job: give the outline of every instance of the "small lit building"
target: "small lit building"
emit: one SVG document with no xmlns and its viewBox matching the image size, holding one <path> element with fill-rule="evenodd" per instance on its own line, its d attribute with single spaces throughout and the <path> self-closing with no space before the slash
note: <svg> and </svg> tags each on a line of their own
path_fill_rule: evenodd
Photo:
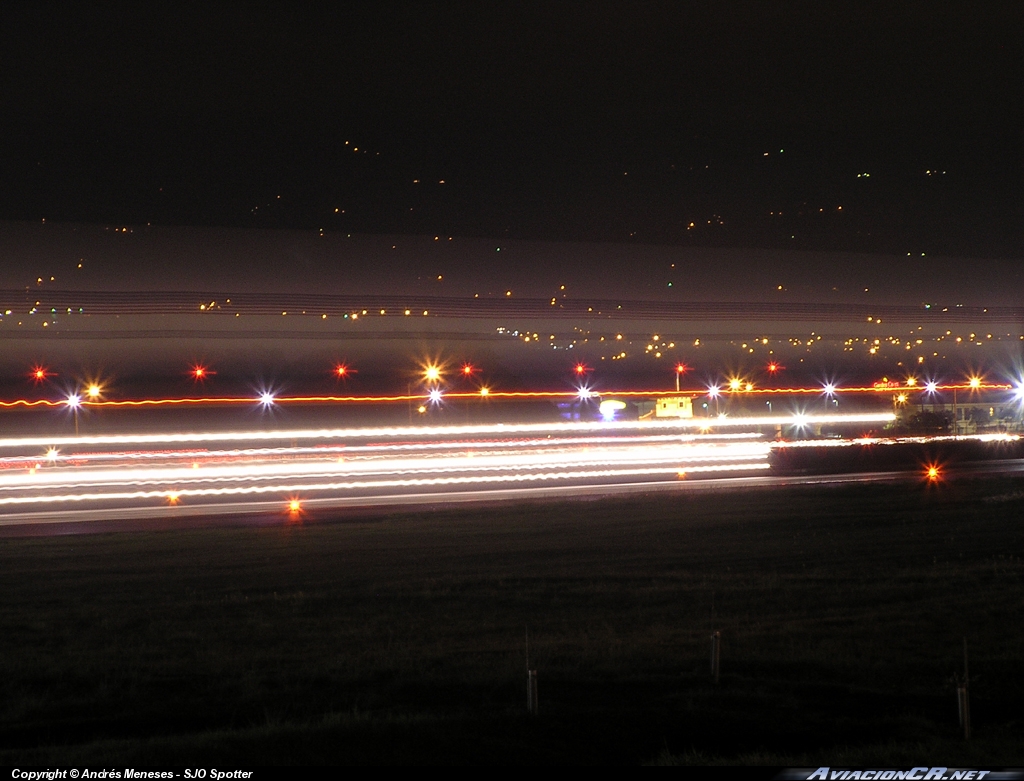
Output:
<svg viewBox="0 0 1024 781">
<path fill-rule="evenodd" d="M 655 418 L 693 418 L 692 398 L 688 396 L 667 396 L 658 398 L 655 405 Z"/>
</svg>

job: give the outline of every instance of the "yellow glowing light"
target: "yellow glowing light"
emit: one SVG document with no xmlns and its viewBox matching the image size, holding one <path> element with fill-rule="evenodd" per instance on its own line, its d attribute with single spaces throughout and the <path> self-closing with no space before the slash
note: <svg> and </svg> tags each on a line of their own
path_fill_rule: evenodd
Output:
<svg viewBox="0 0 1024 781">
<path fill-rule="evenodd" d="M 440 368 L 434 365 L 428 365 L 424 370 L 424 376 L 427 381 L 434 382 L 439 381 L 441 377 L 441 373 Z"/>
<path fill-rule="evenodd" d="M 92 383 L 87 388 L 87 394 L 90 399 L 95 399 L 99 397 L 101 393 L 101 389 L 98 384 Z"/>
<path fill-rule="evenodd" d="M 297 499 L 293 499 L 289 501 L 288 508 L 290 513 L 298 513 L 301 509 L 301 501 Z"/>
<path fill-rule="evenodd" d="M 488 396 L 490 392 L 488 388 L 483 386 L 480 390 L 480 395 L 483 396 Z"/>
<path fill-rule="evenodd" d="M 729 386 L 730 390 L 737 391 L 742 387 L 742 383 L 740 379 L 734 378 L 729 380 Z"/>
<path fill-rule="evenodd" d="M 969 380 L 969 386 L 973 389 L 980 388 L 981 384 L 980 378 L 976 377 L 971 377 Z"/>
</svg>

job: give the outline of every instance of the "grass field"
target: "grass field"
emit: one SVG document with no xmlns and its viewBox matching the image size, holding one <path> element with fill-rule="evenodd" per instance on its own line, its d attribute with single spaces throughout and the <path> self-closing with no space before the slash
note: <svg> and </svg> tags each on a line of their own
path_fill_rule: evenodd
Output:
<svg viewBox="0 0 1024 781">
<path fill-rule="evenodd" d="M 939 485 L 883 485 L 745 490 L 340 518 L 315 517 L 283 525 L 0 539 L 0 763 L 251 765 L 282 763 L 560 763 L 1024 764 L 1024 563 L 1024 479 L 1004 478 Z M 961 669 L 963 636 L 970 643 L 974 741 L 960 740 L 952 675 Z M 526 715 L 525 628 L 530 633 L 530 664 L 538 670 L 540 715 Z M 722 631 L 722 679 L 716 687 L 708 677 L 709 632 Z"/>
</svg>

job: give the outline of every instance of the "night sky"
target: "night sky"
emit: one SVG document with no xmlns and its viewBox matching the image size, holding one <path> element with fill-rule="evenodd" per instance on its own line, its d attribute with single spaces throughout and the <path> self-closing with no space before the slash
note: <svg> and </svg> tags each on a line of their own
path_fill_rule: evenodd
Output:
<svg viewBox="0 0 1024 781">
<path fill-rule="evenodd" d="M 751 248 L 1001 258 L 1012 268 L 1024 245 L 1022 58 L 1024 10 L 1020 4 L 634 3 L 337 4 L 319 9 L 207 4 L 144 6 L 126 3 L 47 4 L 5 3 L 0 23 L 0 220 L 299 229 L 316 232 L 662 244 L 701 248 Z"/>
</svg>

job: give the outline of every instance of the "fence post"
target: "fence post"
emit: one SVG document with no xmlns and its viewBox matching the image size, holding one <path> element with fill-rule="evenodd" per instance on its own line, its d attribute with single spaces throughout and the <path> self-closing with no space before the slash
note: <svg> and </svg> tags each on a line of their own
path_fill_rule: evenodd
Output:
<svg viewBox="0 0 1024 781">
<path fill-rule="evenodd" d="M 714 631 L 711 636 L 711 647 L 710 668 L 712 679 L 715 684 L 719 683 L 720 660 L 720 631 Z"/>
<path fill-rule="evenodd" d="M 528 670 L 527 693 L 527 706 L 528 712 L 532 715 L 537 715 L 538 711 L 537 676 L 537 670 Z"/>
<path fill-rule="evenodd" d="M 963 639 L 964 661 L 964 676 L 962 684 L 957 689 L 959 713 L 961 726 L 963 730 L 964 740 L 970 740 L 971 736 L 971 727 L 969 693 L 969 671 L 968 660 L 967 639 L 965 635 Z"/>
<path fill-rule="evenodd" d="M 530 660 L 529 635 L 528 626 L 525 629 L 526 665 L 528 674 L 527 681 L 527 710 L 529 714 L 534 715 L 538 714 L 537 679 L 537 671 L 530 668 Z"/>
<path fill-rule="evenodd" d="M 970 725 L 970 713 L 968 688 L 965 684 L 957 687 L 958 708 L 961 727 L 962 727 L 965 740 L 969 740 L 971 728 Z"/>
</svg>

